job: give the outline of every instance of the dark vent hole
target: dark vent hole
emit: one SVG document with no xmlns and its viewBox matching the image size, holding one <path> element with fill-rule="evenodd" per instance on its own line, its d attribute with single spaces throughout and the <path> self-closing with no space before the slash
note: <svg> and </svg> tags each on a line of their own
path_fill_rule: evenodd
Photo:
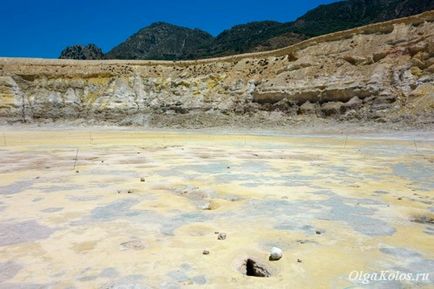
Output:
<svg viewBox="0 0 434 289">
<path fill-rule="evenodd" d="M 247 276 L 260 277 L 270 277 L 271 275 L 270 273 L 264 266 L 260 265 L 253 260 L 251 259 L 247 259 L 245 263 L 246 269 L 246 274 Z"/>
</svg>

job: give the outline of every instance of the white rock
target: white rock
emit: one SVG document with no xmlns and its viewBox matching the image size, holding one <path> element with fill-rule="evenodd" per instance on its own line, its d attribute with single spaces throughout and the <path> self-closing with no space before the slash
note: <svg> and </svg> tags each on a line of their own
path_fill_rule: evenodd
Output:
<svg viewBox="0 0 434 289">
<path fill-rule="evenodd" d="M 280 248 L 274 247 L 273 247 L 270 252 L 270 256 L 269 259 L 273 261 L 276 261 L 282 258 L 283 254 L 283 252 Z"/>
</svg>

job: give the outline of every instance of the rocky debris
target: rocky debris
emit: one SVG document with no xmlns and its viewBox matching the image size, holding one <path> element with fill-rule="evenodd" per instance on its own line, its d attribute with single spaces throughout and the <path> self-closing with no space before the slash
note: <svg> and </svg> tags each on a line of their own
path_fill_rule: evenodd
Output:
<svg viewBox="0 0 434 289">
<path fill-rule="evenodd" d="M 367 62 L 366 58 L 358 56 L 351 55 L 347 55 L 343 57 L 344 60 L 355 66 L 358 66 L 363 64 Z"/>
<path fill-rule="evenodd" d="M 269 271 L 265 265 L 257 263 L 256 261 L 251 258 L 247 258 L 243 263 L 240 269 L 241 273 L 247 276 L 256 277 L 270 277 L 271 275 L 270 271 Z"/>
<path fill-rule="evenodd" d="M 352 98 L 342 106 L 346 107 L 344 108 L 347 109 L 357 109 L 363 106 L 363 101 L 358 97 L 356 96 Z"/>
<path fill-rule="evenodd" d="M 302 263 L 302 260 L 301 259 L 297 259 L 298 264 L 299 263 Z"/>
<path fill-rule="evenodd" d="M 375 52 L 372 56 L 372 58 L 374 62 L 378 62 L 387 56 L 388 53 L 384 51 L 379 51 L 381 52 Z"/>
<path fill-rule="evenodd" d="M 210 253 L 210 251 L 208 250 L 203 250 L 202 254 L 205 255 L 209 255 Z"/>
<path fill-rule="evenodd" d="M 314 114 L 316 111 L 316 105 L 310 102 L 311 101 L 306 101 L 305 103 L 300 106 L 299 111 L 300 114 Z"/>
<path fill-rule="evenodd" d="M 272 247 L 270 253 L 269 260 L 272 261 L 276 261 L 281 259 L 283 255 L 283 251 L 279 248 L 275 247 Z"/>
<path fill-rule="evenodd" d="M 338 115 L 342 113 L 343 112 L 344 104 L 341 102 L 327 102 L 321 106 L 321 112 L 326 116 Z"/>
<path fill-rule="evenodd" d="M 220 234 L 219 232 L 217 239 L 220 240 L 225 240 L 226 238 L 226 233 L 221 232 Z"/>
<path fill-rule="evenodd" d="M 145 178 L 143 176 L 141 179 L 140 177 L 140 182 L 145 182 Z"/>
</svg>

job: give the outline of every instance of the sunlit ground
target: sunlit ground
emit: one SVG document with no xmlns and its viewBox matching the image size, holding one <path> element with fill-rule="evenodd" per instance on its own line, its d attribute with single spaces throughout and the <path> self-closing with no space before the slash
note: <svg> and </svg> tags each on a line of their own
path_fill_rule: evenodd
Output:
<svg viewBox="0 0 434 289">
<path fill-rule="evenodd" d="M 401 137 L 388 139 L 336 136 L 321 137 L 223 135 L 188 132 L 160 132 L 76 130 L 69 131 L 7 130 L 0 139 L 0 289 L 33 288 L 196 288 L 433 288 L 434 268 L 434 142 Z M 368 284 L 348 278 L 352 271 L 377 272 L 383 270 L 398 270 L 408 273 L 431 273 L 430 280 L 408 281 L 373 281 Z M 246 276 L 244 262 L 248 257 L 270 271 L 271 277 L 265 278 Z M 283 249 L 283 259 L 272 262 L 268 260 L 270 248 L 274 246 Z M 218 233 L 226 233 L 226 240 L 218 240 Z"/>
</svg>

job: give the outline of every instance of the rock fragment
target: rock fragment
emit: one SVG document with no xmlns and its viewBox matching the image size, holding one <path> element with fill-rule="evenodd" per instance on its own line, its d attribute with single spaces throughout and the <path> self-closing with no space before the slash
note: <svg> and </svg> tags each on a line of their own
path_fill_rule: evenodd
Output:
<svg viewBox="0 0 434 289">
<path fill-rule="evenodd" d="M 217 239 L 220 240 L 225 240 L 226 238 L 226 233 L 219 233 Z"/>
<path fill-rule="evenodd" d="M 269 260 L 272 261 L 276 261 L 281 259 L 283 255 L 283 251 L 280 248 L 276 247 L 272 247 L 270 253 Z"/>
</svg>

